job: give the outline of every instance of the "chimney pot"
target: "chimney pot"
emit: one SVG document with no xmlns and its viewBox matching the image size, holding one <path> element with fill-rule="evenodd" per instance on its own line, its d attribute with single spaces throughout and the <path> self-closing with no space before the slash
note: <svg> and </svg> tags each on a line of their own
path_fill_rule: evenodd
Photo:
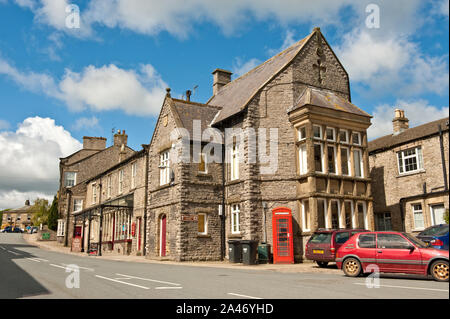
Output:
<svg viewBox="0 0 450 319">
<path fill-rule="evenodd" d="M 229 71 L 221 69 L 216 69 L 212 72 L 213 76 L 213 95 L 215 95 L 219 92 L 222 87 L 231 82 L 231 76 L 233 73 Z"/>
<path fill-rule="evenodd" d="M 401 133 L 404 131 L 409 128 L 409 121 L 405 116 L 404 110 L 399 109 L 395 109 L 395 113 L 393 121 L 393 134 L 396 135 Z"/>
<path fill-rule="evenodd" d="M 191 90 L 187 90 L 186 93 L 186 101 L 190 101 L 191 94 L 192 94 Z"/>
</svg>

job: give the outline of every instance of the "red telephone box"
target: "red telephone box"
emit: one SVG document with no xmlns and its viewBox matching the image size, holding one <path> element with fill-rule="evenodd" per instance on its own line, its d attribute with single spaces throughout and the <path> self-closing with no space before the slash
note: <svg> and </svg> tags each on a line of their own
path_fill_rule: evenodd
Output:
<svg viewBox="0 0 450 319">
<path fill-rule="evenodd" d="M 294 263 L 293 241 L 292 220 L 292 214 L 290 209 L 285 207 L 280 207 L 273 210 L 272 215 L 273 243 L 273 263 Z"/>
</svg>

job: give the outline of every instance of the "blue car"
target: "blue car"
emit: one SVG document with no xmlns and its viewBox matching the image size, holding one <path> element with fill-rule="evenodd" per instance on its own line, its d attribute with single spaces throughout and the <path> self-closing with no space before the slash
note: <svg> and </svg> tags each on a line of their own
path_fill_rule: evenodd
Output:
<svg viewBox="0 0 450 319">
<path fill-rule="evenodd" d="M 442 224 L 438 225 L 432 226 L 423 231 L 416 237 L 424 242 L 428 243 L 434 248 L 438 249 L 449 250 L 449 224 Z"/>
</svg>

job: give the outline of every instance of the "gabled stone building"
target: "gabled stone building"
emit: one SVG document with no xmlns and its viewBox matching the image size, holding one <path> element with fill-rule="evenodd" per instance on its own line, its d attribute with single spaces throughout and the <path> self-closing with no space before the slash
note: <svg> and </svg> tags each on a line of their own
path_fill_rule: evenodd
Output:
<svg viewBox="0 0 450 319">
<path fill-rule="evenodd" d="M 373 213 L 369 171 L 367 133 L 371 116 L 351 103 L 349 76 L 317 27 L 310 35 L 237 79 L 231 81 L 231 72 L 217 69 L 213 72 L 213 95 L 205 105 L 171 98 L 169 91 L 164 102 L 150 146 L 148 221 L 148 257 L 163 256 L 176 260 L 218 259 L 223 256 L 229 239 L 242 239 L 268 242 L 274 246 L 273 253 L 288 262 L 301 261 L 304 253 L 304 246 L 311 233 L 322 227 L 344 227 L 373 229 Z M 220 137 L 213 143 L 218 146 L 214 151 L 195 148 L 195 142 L 199 140 L 206 146 L 209 140 L 193 131 L 193 120 L 199 120 L 201 129 L 214 128 Z M 183 140 L 181 132 L 188 133 L 188 143 L 182 143 L 193 157 L 200 154 L 200 161 L 179 162 L 182 151 L 176 147 L 177 141 Z M 230 128 L 240 133 L 227 134 Z M 219 163 L 214 162 L 219 158 L 223 160 Z"/>
<path fill-rule="evenodd" d="M 11 209 L 3 212 L 3 218 L 2 216 L 1 226 L 11 226 L 18 227 L 24 230 L 28 226 L 32 225 L 31 221 L 34 213 L 33 208 L 30 204 L 30 200 L 26 200 L 25 205 L 19 208 Z"/>
<path fill-rule="evenodd" d="M 106 138 L 100 137 L 83 137 L 83 149 L 65 158 L 60 158 L 60 182 L 58 194 L 58 210 L 60 217 L 58 224 L 58 241 L 62 243 L 66 246 L 70 244 L 73 236 L 73 221 L 71 218 L 71 213 L 85 207 L 86 201 L 86 186 L 85 181 L 97 175 L 104 170 L 109 168 L 135 153 L 132 149 L 127 146 L 127 136 L 124 131 L 114 135 L 114 141 L 112 146 L 106 148 Z"/>
<path fill-rule="evenodd" d="M 449 208 L 448 174 L 449 170 L 449 117 L 414 127 L 409 129 L 409 121 L 406 117 L 403 110 L 397 109 L 393 121 L 393 133 L 374 140 L 369 143 L 370 163 L 374 201 L 374 212 L 377 230 L 388 230 L 405 231 L 411 233 L 417 233 L 430 226 L 443 223 L 443 215 Z"/>
</svg>

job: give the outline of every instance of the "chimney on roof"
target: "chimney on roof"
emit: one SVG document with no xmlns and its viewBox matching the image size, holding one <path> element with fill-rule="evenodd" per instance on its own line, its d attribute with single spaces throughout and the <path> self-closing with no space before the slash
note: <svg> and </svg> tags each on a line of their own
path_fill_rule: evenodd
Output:
<svg viewBox="0 0 450 319">
<path fill-rule="evenodd" d="M 118 130 L 116 134 L 114 136 L 114 146 L 121 147 L 123 146 L 121 145 L 127 146 L 127 141 L 128 135 L 125 134 L 125 130 L 121 131 L 122 130 Z"/>
<path fill-rule="evenodd" d="M 216 69 L 212 72 L 213 76 L 213 95 L 215 95 L 219 92 L 222 87 L 231 82 L 231 76 L 233 73 L 229 71 L 221 69 Z"/>
<path fill-rule="evenodd" d="M 30 206 L 30 201 L 28 200 L 25 201 L 25 206 Z"/>
<path fill-rule="evenodd" d="M 106 148 L 106 138 L 102 137 L 92 137 L 84 136 L 83 139 L 83 149 L 96 150 L 102 150 Z"/>
<path fill-rule="evenodd" d="M 405 117 L 404 110 L 396 109 L 395 110 L 395 116 L 392 122 L 393 122 L 393 134 L 395 135 L 399 134 L 409 128 L 409 120 Z"/>
<path fill-rule="evenodd" d="M 192 92 L 191 90 L 187 90 L 186 93 L 186 101 L 190 101 L 190 99 Z"/>
</svg>

